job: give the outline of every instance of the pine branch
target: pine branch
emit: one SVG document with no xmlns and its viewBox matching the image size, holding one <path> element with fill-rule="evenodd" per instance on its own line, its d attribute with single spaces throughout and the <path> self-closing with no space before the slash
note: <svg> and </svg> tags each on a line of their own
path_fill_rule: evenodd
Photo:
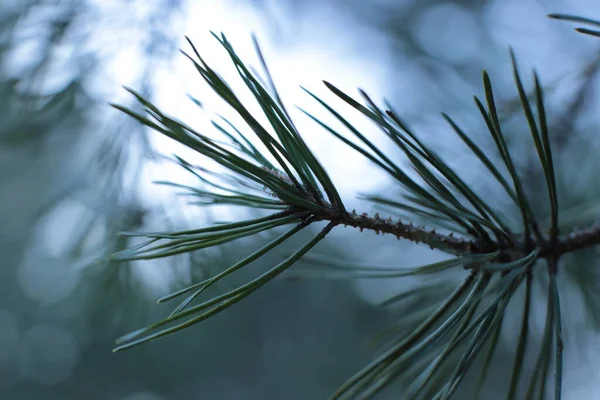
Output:
<svg viewBox="0 0 600 400">
<path fill-rule="evenodd" d="M 331 399 L 372 397 L 402 374 L 418 378 L 408 387 L 412 397 L 427 393 L 428 398 L 447 399 L 456 391 L 483 348 L 491 342 L 474 394 L 479 394 L 494 354 L 507 307 L 522 282 L 526 285 L 526 300 L 523 306 L 521 337 L 515 356 L 508 397 L 518 398 L 525 354 L 532 342 L 527 337 L 533 280 L 541 273 L 534 266 L 545 259 L 550 280 L 546 325 L 533 376 L 527 386 L 527 399 L 537 392 L 543 397 L 551 362 L 554 358 L 554 398 L 561 397 L 563 347 L 560 296 L 557 282 L 561 256 L 600 245 L 600 226 L 566 233 L 559 230 L 560 215 L 554 163 L 544 96 L 539 78 L 534 71 L 535 102 L 531 102 L 522 83 L 515 56 L 511 49 L 513 73 L 521 104 L 545 180 L 550 224 L 543 231 L 534 215 L 532 204 L 501 125 L 490 76 L 484 71 L 485 104 L 475 97 L 475 103 L 495 144 L 499 162 L 478 146 L 450 115 L 442 114 L 454 132 L 486 169 L 519 215 L 520 234 L 508 227 L 514 225 L 469 185 L 388 106 L 381 108 L 361 89 L 362 103 L 325 81 L 326 87 L 353 109 L 374 123 L 411 164 L 411 175 L 332 107 L 313 93 L 307 92 L 347 129 L 353 140 L 307 112 L 311 119 L 388 175 L 404 192 L 398 197 L 367 196 L 372 203 L 428 219 L 439 231 L 364 213 L 348 212 L 334 182 L 303 140 L 276 90 L 263 56 L 256 44 L 269 88 L 243 63 L 223 34 L 216 37 L 230 57 L 247 89 L 252 93 L 269 125 L 263 126 L 216 71 L 207 64 L 189 39 L 195 58 L 187 54 L 200 75 L 246 124 L 242 129 L 223 119 L 226 124 L 212 123 L 228 142 L 216 141 L 169 116 L 134 90 L 127 89 L 145 108 L 144 114 L 113 105 L 143 124 L 179 142 L 216 163 L 228 172 L 219 174 L 176 157 L 179 165 L 196 177 L 203 188 L 162 182 L 182 190 L 201 205 L 223 204 L 277 211 L 263 217 L 178 232 L 126 232 L 122 235 L 145 238 L 146 242 L 111 256 L 113 261 L 152 259 L 200 250 L 286 226 L 285 233 L 220 273 L 161 298 L 159 303 L 188 295 L 166 319 L 119 338 L 117 352 L 188 328 L 228 309 L 292 267 L 335 228 L 341 225 L 390 235 L 451 254 L 451 259 L 415 267 L 381 268 L 314 258 L 310 261 L 319 268 L 314 275 L 324 278 L 387 278 L 437 274 L 442 272 L 468 270 L 467 277 L 424 316 L 416 317 L 408 335 L 390 344 L 386 350 L 338 389 Z M 212 285 L 256 261 L 305 228 L 319 222 L 328 222 L 324 229 L 280 263 L 254 279 L 230 291 L 195 304 L 196 299 Z M 600 26 L 599 21 L 554 14 L 550 17 Z M 400 303 L 415 294 L 410 291 L 391 298 L 385 305 Z M 438 378 L 441 370 L 452 371 L 446 380 Z M 255 143 L 243 132 L 253 132 Z M 206 176 L 223 178 L 218 183 Z M 598 32 L 580 29 L 593 36 Z"/>
<path fill-rule="evenodd" d="M 540 241 L 532 240 L 527 244 L 524 237 L 517 238 L 515 246 L 509 246 L 505 243 L 500 241 L 488 243 L 484 243 L 478 240 L 470 240 L 456 237 L 452 234 L 445 235 L 432 230 L 428 230 L 423 227 L 417 227 L 410 223 L 394 222 L 391 218 L 383 219 L 377 214 L 373 217 L 369 217 L 367 213 L 358 214 L 354 211 L 343 215 L 334 212 L 315 217 L 315 221 L 330 221 L 340 225 L 348 226 L 383 234 L 385 233 L 417 243 L 423 243 L 434 249 L 455 254 L 486 254 L 496 251 L 505 252 L 506 257 L 500 257 L 505 262 L 510 262 L 524 257 L 535 249 L 539 249 L 539 259 L 558 258 L 566 254 L 600 245 L 600 225 L 587 229 L 577 230 L 557 237 L 554 243 L 551 234 L 542 235 Z"/>
</svg>

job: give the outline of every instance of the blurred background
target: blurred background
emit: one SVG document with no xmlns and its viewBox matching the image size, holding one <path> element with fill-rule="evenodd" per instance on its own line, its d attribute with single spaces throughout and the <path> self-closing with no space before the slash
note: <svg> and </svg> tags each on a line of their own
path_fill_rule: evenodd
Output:
<svg viewBox="0 0 600 400">
<path fill-rule="evenodd" d="M 177 118 L 210 132 L 210 117 L 230 113 L 205 85 L 179 49 L 189 50 L 184 34 L 192 40 L 208 63 L 241 88 L 224 52 L 209 32 L 224 32 L 242 58 L 254 66 L 259 66 L 250 35 L 256 34 L 284 101 L 328 118 L 300 88 L 300 84 L 332 102 L 377 143 L 385 147 L 373 127 L 325 91 L 320 80 L 327 80 L 351 94 L 364 88 L 377 102 L 385 97 L 411 126 L 447 158 L 474 185 L 496 199 L 494 189 L 439 115 L 442 110 L 458 121 L 482 147 L 491 145 L 471 97 L 482 94 L 481 70 L 490 72 L 510 140 L 541 219 L 547 214 L 542 174 L 536 162 L 512 78 L 508 48 L 514 47 L 526 86 L 531 87 L 531 69 L 536 67 L 545 89 L 561 187 L 561 207 L 565 213 L 564 229 L 597 222 L 600 166 L 597 155 L 599 40 L 574 33 L 570 24 L 546 19 L 547 13 L 560 12 L 600 19 L 600 3 L 594 0 L 394 0 L 255 0 L 4 0 L 0 2 L 0 330 L 0 399 L 102 399 L 135 400 L 197 399 L 324 399 L 371 358 L 380 338 L 410 328 L 402 308 L 379 307 L 381 302 L 419 283 L 415 280 L 353 281 L 278 280 L 220 316 L 171 337 L 118 354 L 110 353 L 116 337 L 167 315 L 174 305 L 154 303 L 160 296 L 211 275 L 247 255 L 269 239 L 266 235 L 168 260 L 114 264 L 97 260 L 132 244 L 119 231 L 184 229 L 220 220 L 247 217 L 250 211 L 192 206 L 172 188 L 152 183 L 161 180 L 198 185 L 171 160 L 174 153 L 201 164 L 201 159 L 108 106 L 110 102 L 136 108 L 122 86 L 131 87 Z M 600 303 L 597 252 L 587 251 L 567 259 L 563 281 L 566 334 L 565 399 L 600 398 L 600 372 L 590 364 L 599 353 Z M 351 209 L 376 211 L 356 195 L 374 193 L 392 195 L 398 191 L 381 173 L 295 110 L 297 126 L 328 170 Z M 379 263 L 413 265 L 439 259 L 440 254 L 393 239 L 347 229 L 336 232 L 317 249 L 328 257 Z M 497 364 L 487 385 L 492 399 L 496 389 L 506 387 L 519 323 L 507 321 Z M 535 307 L 532 338 L 538 341 L 546 307 L 544 298 Z M 429 304 L 441 295 L 430 284 L 418 304 Z M 398 398 L 403 378 L 379 398 Z M 499 200 L 493 201 L 509 215 L 516 212 Z M 514 305 L 515 322 L 521 306 L 517 298 Z M 261 262 L 277 263 L 277 253 Z M 215 288 L 223 291 L 236 280 Z"/>
</svg>

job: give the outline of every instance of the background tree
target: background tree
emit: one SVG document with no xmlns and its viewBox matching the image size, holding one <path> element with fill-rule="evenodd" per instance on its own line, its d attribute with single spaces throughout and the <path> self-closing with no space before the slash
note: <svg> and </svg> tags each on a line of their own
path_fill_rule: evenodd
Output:
<svg viewBox="0 0 600 400">
<path fill-rule="evenodd" d="M 83 397 L 93 399 L 162 399 L 199 397 L 229 397 L 280 398 L 293 389 L 298 399 L 324 396 L 367 357 L 368 351 L 350 352 L 382 322 L 345 282 L 333 286 L 316 282 L 309 291 L 292 281 L 272 288 L 246 307 L 236 310 L 237 318 L 217 321 L 199 339 L 194 332 L 161 345 L 117 358 L 109 352 L 116 335 L 169 314 L 154 305 L 156 296 L 221 269 L 270 238 L 268 234 L 210 251 L 183 257 L 158 265 L 159 279 L 148 278 L 148 265 L 95 261 L 131 245 L 130 239 L 117 236 L 117 232 L 151 227 L 156 224 L 182 228 L 199 215 L 167 212 L 166 206 L 185 202 L 158 203 L 143 191 L 140 177 L 150 162 L 162 160 L 139 125 L 106 104 L 108 98 L 130 104 L 116 89 L 126 82 L 152 98 L 154 90 L 153 74 L 169 62 L 177 47 L 172 38 L 183 33 L 172 28 L 184 10 L 185 2 L 124 2 L 32 1 L 0 5 L 2 47 L 0 52 L 3 116 L 0 126 L 0 188 L 0 265 L 0 397 L 8 399 L 58 399 Z M 111 82 L 115 64 L 124 54 L 139 54 L 141 67 L 128 81 Z M 280 366 L 288 356 L 307 356 L 307 360 L 283 370 Z M 327 351 L 346 355 L 344 366 L 333 368 Z M 304 341 L 289 343 L 292 335 L 301 334 Z M 339 340 L 336 329 L 348 332 L 345 340 Z M 163 370 L 165 363 L 178 366 L 167 371 Z M 222 346 L 214 346 L 215 339 L 223 340 Z M 215 290 L 225 290 L 227 286 L 215 285 Z M 289 315 L 289 306 L 298 310 Z M 205 211 L 199 217 L 211 218 Z"/>
<path fill-rule="evenodd" d="M 370 350 L 363 345 L 389 319 L 402 328 L 408 324 L 398 317 L 406 315 L 401 307 L 376 310 L 360 302 L 345 284 L 276 281 L 228 312 L 228 316 L 175 338 L 175 342 L 163 341 L 116 357 L 106 354 L 110 338 L 162 316 L 161 308 L 149 307 L 148 299 L 161 296 L 169 284 L 161 284 L 148 293 L 147 278 L 139 272 L 149 268 L 148 264 L 88 264 L 99 255 L 126 247 L 133 242 L 113 234 L 118 231 L 164 227 L 160 209 L 132 184 L 137 156 L 150 151 L 143 135 L 129 135 L 138 127 L 125 117 L 107 113 L 106 99 L 124 104 L 125 98 L 108 93 L 106 88 L 126 84 L 152 97 L 153 82 L 143 82 L 179 46 L 163 39 L 185 34 L 166 22 L 165 10 L 185 10 L 185 2 L 158 2 L 150 7 L 140 7 L 140 2 L 115 2 L 113 8 L 90 2 L 39 2 L 21 2 L 1 15 L 15 17 L 1 25 L 6 31 L 2 66 L 6 80 L 5 110 L 15 110 L 13 123 L 1 126 L 9 139 L 2 146 L 3 177 L 2 216 L 3 278 L 2 318 L 4 351 L 2 396 L 10 398 L 62 398 L 92 391 L 100 398 L 122 398 L 144 390 L 170 398 L 185 398 L 201 393 L 210 397 L 231 397 L 242 391 L 245 397 L 270 398 L 323 398 L 364 362 Z M 391 53 L 399 58 L 391 68 L 397 74 L 416 62 L 432 75 L 427 79 L 393 79 L 386 89 L 391 101 L 420 133 L 439 131 L 425 128 L 430 116 L 442 109 L 466 125 L 469 132 L 479 129 L 469 117 L 470 99 L 462 94 L 479 90 L 479 69 L 492 64 L 491 77 L 509 74 L 505 50 L 493 35 L 477 62 L 450 63 L 438 59 L 409 25 L 397 23 L 399 16 L 411 15 L 421 23 L 437 7 L 418 1 L 410 14 L 404 5 L 375 7 L 367 14 L 360 4 L 336 8 L 335 17 L 358 28 L 367 25 L 376 30 L 405 26 L 403 33 L 393 36 Z M 551 94 L 548 115 L 564 117 L 565 132 L 594 132 L 587 111 L 595 72 L 591 57 L 581 57 L 573 37 L 566 42 L 554 41 L 554 52 L 571 54 L 573 64 L 593 65 L 564 85 L 546 85 L 545 94 Z M 173 270 L 165 264 L 157 266 L 160 271 L 173 271 L 175 289 L 199 281 L 243 258 L 262 244 L 248 241 L 248 250 L 238 242 L 224 253 L 196 252 L 189 260 L 195 268 L 189 270 L 186 256 L 179 257 Z M 396 240 L 362 234 L 359 242 L 340 235 L 328 239 L 329 244 L 353 243 L 352 248 L 335 255 L 334 249 L 320 249 L 328 258 L 355 257 L 376 245 L 380 254 L 370 254 L 368 261 L 411 256 L 405 265 L 440 256 L 400 246 Z M 122 48 L 156 52 L 157 62 L 144 62 L 148 70 L 134 78 L 107 86 L 106 74 L 98 74 L 112 57 L 105 57 L 107 50 Z M 376 303 L 413 284 L 414 280 L 376 280 L 359 281 L 359 291 Z M 310 7 L 293 10 L 295 17 L 278 32 L 280 50 L 294 43 L 293 30 L 322 13 L 297 13 Z M 494 79 L 500 114 L 504 116 L 520 102 L 502 80 Z M 29 45 L 38 37 L 47 68 L 23 68 L 33 56 L 19 56 Z M 596 197 L 583 173 L 569 174 L 565 171 L 565 177 L 580 176 L 581 190 L 569 192 L 576 206 Z M 89 18 L 97 22 L 98 29 L 89 33 L 86 40 L 104 44 L 95 55 L 76 34 Z M 505 330 L 495 357 L 506 357 L 506 365 L 513 366 L 514 339 Z M 583 272 L 578 279 L 588 285 L 588 296 L 593 302 L 594 282 L 585 268 L 570 268 L 568 273 Z M 194 228 L 205 215 L 189 214 L 191 224 L 176 217 L 172 229 Z M 512 119 L 507 140 L 513 149 L 512 134 L 526 133 L 527 123 Z M 581 158 L 582 148 L 594 153 L 586 141 L 571 141 L 569 152 Z M 594 207 L 586 206 L 571 213 L 585 221 L 594 219 Z M 421 96 L 402 96 L 408 81 L 419 82 Z M 80 66 L 72 72 L 79 84 L 69 86 L 63 65 Z M 565 323 L 582 333 L 589 323 L 586 312 L 577 323 Z M 508 369 L 501 366 L 493 374 L 502 388 L 511 377 L 500 375 Z M 490 185 L 488 181 L 476 176 L 463 178 L 471 185 Z M 515 43 L 520 62 L 531 63 L 531 54 L 519 50 L 519 43 Z M 420 290 L 414 304 L 437 299 Z M 103 30 L 119 40 L 99 41 L 96 31 Z M 74 239 L 52 244 L 49 252 L 47 236 Z M 80 221 L 81 235 L 68 228 L 72 220 Z M 544 83 L 549 76 L 548 64 L 539 64 Z M 148 36 L 146 42 L 131 32 L 132 25 Z M 466 160 L 458 154 L 451 158 L 459 169 Z M 344 196 L 345 201 L 365 211 L 365 205 Z M 400 332 L 392 329 L 380 337 L 385 340 Z M 221 293 L 236 286 L 217 286 L 214 293 Z M 451 70 L 472 87 L 459 85 Z M 430 91 L 441 81 L 448 90 Z M 587 258 L 574 261 L 593 263 L 593 251 Z M 156 369 L 149 370 L 148 356 L 155 361 Z M 208 372 L 198 372 L 200 357 Z M 344 43 L 345 38 L 333 36 L 333 43 Z M 59 59 L 69 53 L 80 59 Z M 35 136 L 47 137 L 43 147 Z M 178 364 L 168 372 L 160 366 Z M 249 278 L 242 273 L 235 285 Z M 264 267 L 278 262 L 266 258 Z M 449 142 L 443 154 L 454 151 Z M 379 194 L 389 196 L 398 194 L 381 190 Z M 486 12 L 485 7 L 478 7 L 473 13 Z M 98 20 L 110 21 L 110 30 Z M 47 93 L 58 94 L 51 103 Z M 275 6 L 263 4 L 270 13 Z M 537 163 L 527 163 L 539 172 Z M 62 52 L 70 46 L 78 51 Z M 539 181 L 533 174 L 530 185 Z M 471 9 L 464 3 L 458 10 Z M 309 355 L 305 364 L 297 361 Z M 198 334 L 207 341 L 198 343 Z M 379 143 L 368 131 L 366 136 Z M 554 25 L 551 32 L 562 32 Z M 263 245 L 274 237 L 266 236 Z"/>
</svg>

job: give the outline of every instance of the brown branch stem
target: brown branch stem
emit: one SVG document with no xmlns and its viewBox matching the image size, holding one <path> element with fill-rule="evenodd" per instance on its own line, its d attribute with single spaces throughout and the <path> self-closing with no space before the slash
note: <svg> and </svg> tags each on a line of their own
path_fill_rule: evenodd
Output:
<svg viewBox="0 0 600 400">
<path fill-rule="evenodd" d="M 515 247 L 503 242 L 487 242 L 454 236 L 453 234 L 444 234 L 408 223 L 381 218 L 378 214 L 370 218 L 366 213 L 358 214 L 354 212 L 350 213 L 340 213 L 332 210 L 313 216 L 312 221 L 329 221 L 339 225 L 354 227 L 362 230 L 368 230 L 384 234 L 391 234 L 400 239 L 405 239 L 417 243 L 424 243 L 431 248 L 454 254 L 485 254 L 500 250 L 505 256 L 503 261 L 508 262 L 522 258 L 529 254 L 535 249 L 540 249 L 539 258 L 550 258 L 557 259 L 564 254 L 600 245 L 600 227 L 594 227 L 575 231 L 558 236 L 554 241 L 550 234 L 543 235 L 542 241 L 532 238 L 528 245 L 523 238 L 517 238 Z"/>
</svg>

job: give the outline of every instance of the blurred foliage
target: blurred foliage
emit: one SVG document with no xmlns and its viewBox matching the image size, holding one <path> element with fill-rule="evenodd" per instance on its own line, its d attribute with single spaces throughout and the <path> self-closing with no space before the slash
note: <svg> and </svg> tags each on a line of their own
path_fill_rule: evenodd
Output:
<svg viewBox="0 0 600 400">
<path fill-rule="evenodd" d="M 142 69 L 130 85 L 147 98 L 153 98 L 152 69 L 171 58 L 176 51 L 175 39 L 184 34 L 173 21 L 185 15 L 185 0 L 130 1 L 25 0 L 1 2 L 0 9 L 0 102 L 3 112 L 0 128 L 0 306 L 0 398 L 12 399 L 113 398 L 117 399 L 192 398 L 323 398 L 367 360 L 372 349 L 365 345 L 367 338 L 379 346 L 413 329 L 423 316 L 404 312 L 424 304 L 423 317 L 448 291 L 448 281 L 424 282 L 430 290 L 417 290 L 396 308 L 376 309 L 364 304 L 346 282 L 276 281 L 217 319 L 172 338 L 116 356 L 108 352 L 115 336 L 168 315 L 171 310 L 148 303 L 157 296 L 140 277 L 145 266 L 134 263 L 94 262 L 100 256 L 124 250 L 136 243 L 116 232 L 145 230 L 169 224 L 161 210 L 142 201 L 135 183 L 145 161 L 157 160 L 142 129 L 128 118 L 109 110 L 105 102 L 114 95 L 107 90 L 101 70 L 125 48 L 135 48 L 143 54 Z M 413 34 L 420 15 L 438 1 L 378 2 L 376 7 L 359 2 L 328 1 L 325 5 L 339 10 L 338 17 L 349 26 L 377 28 L 392 38 L 390 52 L 399 63 L 413 62 L 429 74 L 431 87 L 456 76 L 475 87 L 481 65 L 473 63 L 449 65 L 432 57 Z M 588 141 L 571 139 L 594 136 L 596 120 L 588 123 L 598 60 L 583 67 L 569 104 L 556 104 L 548 114 L 556 116 L 553 146 L 564 146 L 564 161 L 587 154 L 586 172 L 594 173 L 595 147 Z M 255 240 L 243 240 L 214 251 L 197 252 L 158 266 L 171 272 L 172 290 L 205 280 L 275 238 L 267 234 Z M 563 229 L 586 226 L 597 218 L 595 190 L 587 174 L 565 171 L 557 177 L 561 207 L 569 206 L 570 221 Z M 589 329 L 589 318 L 598 308 L 597 281 L 592 268 L 576 267 L 595 264 L 597 253 L 590 251 L 565 260 L 568 278 L 581 292 L 588 308 L 581 326 Z M 269 18 L 272 2 L 262 1 L 268 26 L 288 28 L 319 11 L 320 3 L 307 8 L 308 1 L 280 3 L 294 19 Z M 490 387 L 506 387 L 515 346 L 500 339 L 491 373 L 495 377 Z M 427 118 L 431 109 L 460 110 L 468 98 L 462 90 L 447 90 L 434 96 L 436 105 L 410 115 L 419 121 Z M 352 249 L 321 245 L 319 251 L 339 261 L 354 259 Z M 485 23 L 477 21 L 486 52 L 505 52 L 488 34 Z M 530 163 L 528 183 L 534 193 L 544 194 L 536 164 Z M 209 295 L 223 293 L 250 277 L 242 272 L 234 281 L 214 286 Z M 519 110 L 520 99 L 503 95 L 498 109 Z M 403 96 L 400 79 L 387 88 L 393 102 Z M 455 2 L 477 14 L 483 2 Z M 523 120 L 511 125 L 511 136 L 522 136 Z M 263 268 L 281 261 L 282 256 L 265 257 Z M 578 190 L 564 191 L 562 182 L 578 182 Z M 398 387 L 414 377 L 410 375 L 387 393 L 396 399 Z M 367 250 L 379 242 L 367 236 L 362 242 Z M 284 46 L 293 35 L 275 35 Z M 172 222 L 170 229 L 187 229 L 187 224 Z M 577 334 L 587 331 L 567 322 Z M 289 245 L 294 249 L 310 234 Z M 548 95 L 558 85 L 544 87 Z"/>
<path fill-rule="evenodd" d="M 4 2 L 1 7 L 0 99 L 4 112 L 0 132 L 0 186 L 2 190 L 0 213 L 0 283 L 0 397 L 4 399 L 61 399 L 68 398 L 113 399 L 239 398 L 306 398 L 326 396 L 366 355 L 360 345 L 380 320 L 356 295 L 348 284 L 329 285 L 316 283 L 308 287 L 285 281 L 256 297 L 254 302 L 234 310 L 228 318 L 216 320 L 204 327 L 201 341 L 194 331 L 158 346 L 116 357 L 109 350 L 116 335 L 166 314 L 164 308 L 153 306 L 147 279 L 141 279 L 146 268 L 132 263 L 96 262 L 132 245 L 130 238 L 116 235 L 122 231 L 135 231 L 158 223 L 181 227 L 183 222 L 167 220 L 163 211 L 143 202 L 138 193 L 137 180 L 144 163 L 157 160 L 142 128 L 106 107 L 107 96 L 115 96 L 97 80 L 112 59 L 129 46 L 141 48 L 144 68 L 132 83 L 148 96 L 152 96 L 151 77 L 155 66 L 168 61 L 177 48 L 172 39 L 183 32 L 174 31 L 171 17 L 182 13 L 184 1 L 126 1 L 104 7 L 101 1 L 48 1 Z M 235 261 L 269 237 L 263 237 L 159 264 L 165 282 L 158 285 L 161 289 L 189 284 Z M 143 18 L 119 11 L 124 7 L 148 9 Z M 145 36 L 121 34 L 135 27 Z M 298 361 L 286 368 L 289 357 Z M 215 292 L 227 289 L 215 284 Z"/>
</svg>

